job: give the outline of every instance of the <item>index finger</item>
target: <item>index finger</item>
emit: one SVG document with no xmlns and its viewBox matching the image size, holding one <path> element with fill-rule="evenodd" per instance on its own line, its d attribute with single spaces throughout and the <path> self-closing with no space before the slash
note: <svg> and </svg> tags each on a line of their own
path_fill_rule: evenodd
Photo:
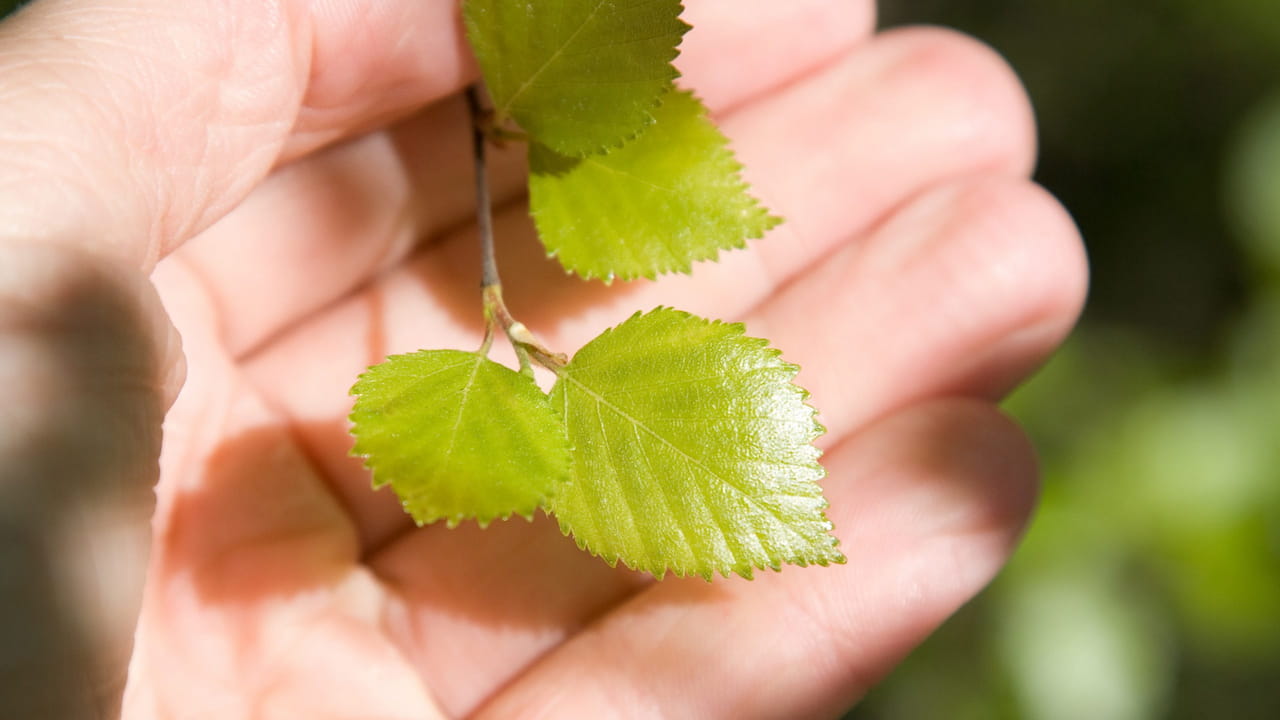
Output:
<svg viewBox="0 0 1280 720">
<path fill-rule="evenodd" d="M 187 0 L 40 0 L 0 25 L 0 170 L 0 239 L 36 240 L 91 247 L 149 270 L 159 258 L 224 214 L 280 162 L 391 118 L 460 88 L 475 72 L 459 28 L 458 3 L 451 0 L 354 0 L 318 3 L 299 0 Z"/>
</svg>

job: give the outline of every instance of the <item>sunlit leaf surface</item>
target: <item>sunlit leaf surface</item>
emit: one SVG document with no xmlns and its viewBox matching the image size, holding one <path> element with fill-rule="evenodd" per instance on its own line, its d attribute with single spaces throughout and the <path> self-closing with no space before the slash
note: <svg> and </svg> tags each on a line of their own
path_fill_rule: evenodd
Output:
<svg viewBox="0 0 1280 720">
<path fill-rule="evenodd" d="M 689 27 L 678 18 L 682 8 L 679 0 L 467 0 L 464 4 L 464 17 L 468 38 L 479 61 L 499 121 L 512 117 L 531 137 L 563 154 L 580 157 L 618 146 L 653 122 L 651 113 L 677 74 L 671 63 L 678 53 L 677 46 Z"/>
<path fill-rule="evenodd" d="M 560 376 L 552 392 L 552 403 L 564 417 L 573 455 L 572 476 L 549 504 L 563 527 L 582 546 L 605 559 L 661 576 L 669 570 L 677 575 L 752 574 L 753 568 L 779 568 L 782 563 L 821 564 L 844 561 L 823 511 L 826 506 L 818 482 L 824 473 L 812 442 L 822 431 L 804 391 L 791 382 L 797 370 L 762 340 L 745 336 L 741 325 L 709 321 L 676 310 L 661 308 L 633 317 L 584 346 Z"/>
<path fill-rule="evenodd" d="M 530 149 L 530 205 L 543 245 L 570 271 L 587 278 L 627 280 L 673 272 L 688 272 L 695 261 L 714 259 L 721 250 L 744 247 L 746 239 L 760 237 L 778 222 L 750 194 L 740 175 L 741 167 L 728 148 L 726 139 L 709 120 L 704 105 L 686 91 L 669 92 L 656 114 L 657 122 L 634 141 L 607 154 L 578 159 L 567 158 L 536 144 Z"/>
<path fill-rule="evenodd" d="M 451 525 L 471 517 L 482 523 L 516 514 L 528 517 L 567 475 L 569 459 L 562 423 L 532 379 L 474 353 L 452 350 L 434 350 L 394 356 L 364 372 L 351 391 L 357 398 L 351 417 L 356 443 L 352 453 L 364 457 L 376 488 L 390 484 L 408 511 L 420 525 L 444 519 Z"/>
</svg>

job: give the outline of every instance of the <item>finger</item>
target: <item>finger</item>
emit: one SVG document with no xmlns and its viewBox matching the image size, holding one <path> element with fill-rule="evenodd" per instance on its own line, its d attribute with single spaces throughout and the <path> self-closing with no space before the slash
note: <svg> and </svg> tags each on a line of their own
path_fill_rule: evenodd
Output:
<svg viewBox="0 0 1280 720">
<path fill-rule="evenodd" d="M 940 185 L 912 200 L 881 225 L 866 244 L 841 248 L 801 280 L 781 290 L 749 315 L 748 327 L 781 347 L 804 368 L 797 380 L 821 400 L 823 422 L 834 435 L 902 405 L 925 397 L 954 394 L 997 400 L 1042 363 L 1073 327 L 1085 300 L 1088 272 L 1082 241 L 1069 215 L 1046 191 L 1026 181 L 991 176 L 970 178 Z"/>
<path fill-rule="evenodd" d="M 789 83 L 808 70 L 821 66 L 869 37 L 875 26 L 875 2 L 852 0 L 835 3 L 818 0 L 796 0 L 784 3 L 757 0 L 750 2 L 740 0 L 686 1 L 683 18 L 694 27 L 681 42 L 680 55 L 674 63 L 683 75 L 682 85 L 693 89 L 713 108 L 728 109 L 766 91 Z"/>
<path fill-rule="evenodd" d="M 0 75 L 6 78 L 6 112 L 0 119 L 0 149 L 7 161 L 0 173 L 0 228 L 13 237 L 90 244 L 146 268 L 231 209 L 276 163 L 381 124 L 457 89 L 475 74 L 458 25 L 458 3 L 368 0 L 335 3 L 281 2 L 163 2 L 159 0 L 47 0 L 34 4 L 0 27 Z M 724 10 L 709 10 L 712 19 L 728 16 Z"/>
<path fill-rule="evenodd" d="M 422 533 L 424 541 L 415 541 L 416 532 L 389 546 L 369 562 L 373 570 L 393 591 L 385 609 L 385 626 L 449 717 L 465 717 L 498 687 L 520 672 L 527 665 L 653 580 L 620 567 L 613 568 L 577 548 L 548 516 L 539 516 L 531 523 L 515 521 L 492 524 L 484 530 L 467 523 L 445 533 Z"/>
<path fill-rule="evenodd" d="M 0 170 L 0 224 L 5 236 L 90 245 L 144 268 L 234 206 L 278 161 L 386 116 L 410 109 L 455 90 L 471 73 L 458 28 L 456 3 L 407 0 L 330 3 L 131 0 L 47 0 L 32 5 L 0 27 L 0 75 L 5 78 L 5 112 L 0 117 L 0 151 L 7 160 Z"/>
<path fill-rule="evenodd" d="M 168 311 L 184 336 L 190 378 L 166 420 L 153 553 L 124 716 L 134 718 L 306 717 L 311 718 L 429 718 L 440 717 L 416 674 L 381 630 L 380 609 L 385 600 L 383 589 L 357 561 L 358 548 L 351 522 L 292 440 L 288 427 L 262 402 L 218 342 L 209 304 L 178 263 L 166 263 L 155 275 Z"/>
<path fill-rule="evenodd" d="M 969 401 L 937 401 L 912 407 L 868 427 L 836 448 L 828 457 L 830 511 L 849 563 L 828 568 L 788 569 L 750 581 L 669 580 L 652 586 L 540 661 L 477 713 L 476 718 L 522 716 L 543 717 L 719 718 L 837 717 L 918 643 L 988 582 L 1012 551 L 1037 495 L 1033 451 L 1016 427 L 985 404 Z"/>
<path fill-rule="evenodd" d="M 344 295 L 400 259 L 422 238 L 434 238 L 475 218 L 470 122 L 464 102 L 455 97 L 435 104 L 389 130 L 328 150 L 279 170 L 231 214 L 196 238 L 182 252 L 218 301 L 225 341 L 237 352 L 249 350 L 281 328 Z M 725 110 L 800 76 L 865 39 L 872 26 L 870 2 L 832 3 L 822 0 L 782 3 L 744 3 L 725 0 L 704 0 L 691 4 L 686 14 L 696 27 L 685 39 L 678 62 L 688 84 L 706 96 L 712 109 Z M 523 195 L 527 175 L 522 144 L 489 154 L 490 189 L 498 206 Z M 751 63 L 750 73 L 722 59 L 732 55 Z"/>
<path fill-rule="evenodd" d="M 665 302 L 698 313 L 738 317 L 841 245 L 853 246 L 901 205 L 936 185 L 977 175 L 1024 178 L 1030 171 L 1035 151 L 1034 126 L 1027 98 L 1008 66 L 988 48 L 956 33 L 937 29 L 909 29 L 887 33 L 822 72 L 725 118 L 723 125 L 747 167 L 747 178 L 764 203 L 789 219 L 768 237 L 750 245 L 747 252 L 726 252 L 714 263 L 702 263 L 693 276 L 672 275 L 658 283 L 636 282 L 620 288 L 581 282 L 566 276 L 557 264 L 542 257 L 531 226 L 515 208 L 499 219 L 499 254 L 521 271 L 503 284 L 509 301 L 529 326 L 583 342 L 604 327 L 621 322 L 636 308 Z M 434 262 L 462 265 L 468 237 L 460 243 L 444 245 Z M 849 119 L 833 124 L 832 116 Z"/>
<path fill-rule="evenodd" d="M 782 92 L 753 102 L 726 117 L 724 124 L 769 204 L 792 219 L 771 237 L 697 268 L 695 275 L 606 287 L 569 278 L 537 246 L 523 207 L 499 215 L 500 258 L 512 271 L 505 276 L 511 306 L 555 347 L 571 349 L 637 309 L 664 302 L 707 315 L 736 318 L 843 242 L 861 248 L 869 228 L 907 198 L 949 178 L 980 172 L 1024 174 L 1032 156 L 1026 101 L 1007 69 L 987 50 L 958 36 L 937 31 L 916 31 L 882 36 Z M 465 347 L 478 345 L 482 323 L 477 305 L 478 263 L 470 232 L 464 231 L 426 252 L 406 271 L 390 275 L 362 294 L 320 314 L 254 357 L 249 370 L 269 395 L 297 424 L 299 437 L 357 519 L 367 547 L 406 527 L 404 515 L 390 494 L 370 494 L 366 470 L 348 455 L 346 388 L 363 368 L 390 354 L 424 346 Z M 774 150 L 780 144 L 793 148 L 790 154 Z M 831 125 L 832 114 L 849 120 Z"/>
</svg>

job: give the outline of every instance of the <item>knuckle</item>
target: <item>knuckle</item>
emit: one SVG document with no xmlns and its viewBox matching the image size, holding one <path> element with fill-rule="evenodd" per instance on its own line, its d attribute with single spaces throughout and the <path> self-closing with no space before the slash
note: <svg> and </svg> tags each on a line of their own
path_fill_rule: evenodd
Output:
<svg viewBox="0 0 1280 720">
<path fill-rule="evenodd" d="M 1087 292 L 1088 276 L 1087 261 L 1081 236 L 1069 213 L 1055 197 L 1036 183 L 1026 180 L 992 175 L 964 181 L 960 202 L 966 207 L 960 212 L 969 218 L 970 232 L 986 248 L 987 260 L 983 265 L 988 269 L 984 281 L 1002 289 L 1015 308 L 1034 325 L 1048 324 L 1069 328 L 1080 314 Z"/>
<path fill-rule="evenodd" d="M 946 120 L 952 142 L 980 152 L 985 167 L 994 172 L 1025 176 L 1030 174 L 1036 154 L 1035 121 L 1030 99 L 1012 67 L 994 49 L 974 38 L 952 30 L 933 27 L 912 27 L 888 32 L 882 37 L 892 61 L 891 80 L 909 87 L 915 101 Z"/>
</svg>

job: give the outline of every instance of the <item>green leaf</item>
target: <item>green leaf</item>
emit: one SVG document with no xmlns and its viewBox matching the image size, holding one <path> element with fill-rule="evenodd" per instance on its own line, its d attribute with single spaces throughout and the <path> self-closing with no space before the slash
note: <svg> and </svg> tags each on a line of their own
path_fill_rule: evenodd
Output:
<svg viewBox="0 0 1280 720">
<path fill-rule="evenodd" d="M 452 350 L 433 350 L 393 356 L 362 374 L 350 392 L 358 397 L 351 417 L 356 442 L 352 454 L 365 457 L 376 489 L 390 483 L 406 509 L 420 525 L 446 519 L 450 527 L 467 518 L 475 518 L 480 524 L 517 514 L 528 517 L 568 475 L 569 456 L 562 423 L 532 379 L 475 353 Z"/>
<path fill-rule="evenodd" d="M 652 123 L 651 112 L 678 73 L 670 63 L 678 55 L 677 46 L 689 26 L 678 19 L 682 8 L 679 0 L 465 0 L 464 17 L 468 38 L 479 62 L 499 123 L 510 117 L 538 141 L 565 155 L 584 156 L 620 145 Z"/>
<path fill-rule="evenodd" d="M 570 271 L 587 278 L 631 280 L 671 272 L 689 272 L 693 262 L 715 258 L 721 250 L 744 247 L 746 238 L 759 238 L 778 222 L 749 193 L 725 138 L 709 120 L 703 104 L 686 91 L 669 92 L 656 114 L 657 123 L 635 140 L 609 154 L 572 160 L 534 143 L 530 149 L 530 209 L 545 247 Z"/>
<path fill-rule="evenodd" d="M 565 420 L 573 457 L 571 478 L 548 504 L 566 533 L 571 533 L 579 544 L 612 564 L 618 561 L 661 577 L 668 570 L 679 576 L 737 573 L 750 579 L 753 568 L 844 562 L 823 511 L 827 504 L 817 483 L 824 475 L 813 440 L 823 431 L 805 400 L 807 394 L 791 382 L 797 371 L 763 340 L 744 336 L 742 325 L 713 322 L 672 309 L 660 308 L 631 318 L 586 344 L 560 373 L 550 398 Z"/>
</svg>

